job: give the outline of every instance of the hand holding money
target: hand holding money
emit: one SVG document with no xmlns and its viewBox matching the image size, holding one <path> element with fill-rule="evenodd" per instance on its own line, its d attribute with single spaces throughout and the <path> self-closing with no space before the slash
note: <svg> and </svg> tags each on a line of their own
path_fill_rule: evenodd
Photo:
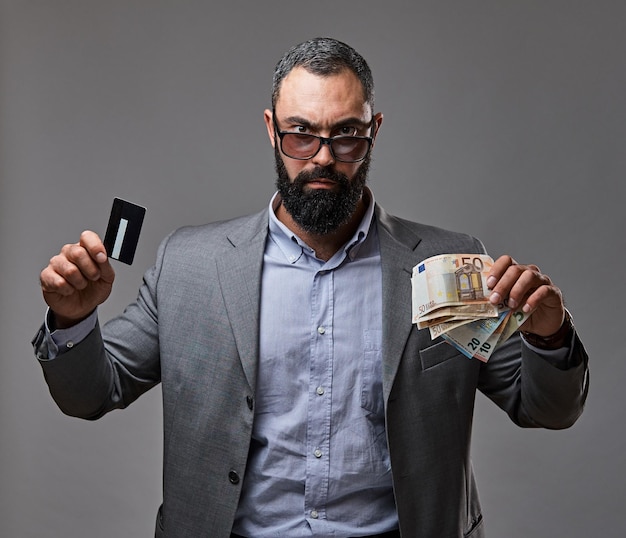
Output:
<svg viewBox="0 0 626 538">
<path fill-rule="evenodd" d="M 561 290 L 553 284 L 549 276 L 542 273 L 536 265 L 525 265 L 519 264 L 509 256 L 500 256 L 494 263 L 487 280 L 487 285 L 491 290 L 490 301 L 497 304 L 505 300 L 511 309 L 519 309 L 526 314 L 532 314 L 524 325 L 523 330 L 541 336 L 549 336 L 557 332 L 565 320 L 565 310 Z"/>
<path fill-rule="evenodd" d="M 439 335 L 468 357 L 487 361 L 493 352 L 527 321 L 533 309 L 516 309 L 502 300 L 507 284 L 517 285 L 519 279 L 510 279 L 511 273 L 495 293 L 488 284 L 496 285 L 502 282 L 501 277 L 507 273 L 506 261 L 501 258 L 495 263 L 490 256 L 478 254 L 444 254 L 426 259 L 413 268 L 412 284 L 413 292 L 413 322 L 420 328 L 429 328 L 432 339 Z M 525 289 L 523 285 L 516 290 Z"/>
</svg>

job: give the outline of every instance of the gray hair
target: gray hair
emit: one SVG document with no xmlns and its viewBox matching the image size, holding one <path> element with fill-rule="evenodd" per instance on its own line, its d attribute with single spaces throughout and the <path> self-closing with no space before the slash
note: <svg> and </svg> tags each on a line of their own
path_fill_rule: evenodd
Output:
<svg viewBox="0 0 626 538">
<path fill-rule="evenodd" d="M 319 37 L 298 44 L 285 53 L 276 66 L 273 77 L 272 92 L 272 108 L 276 105 L 283 79 L 296 67 L 303 67 L 310 73 L 321 76 L 328 76 L 337 74 L 346 69 L 352 71 L 358 78 L 362 85 L 365 101 L 370 104 L 372 111 L 374 110 L 374 84 L 371 71 L 366 61 L 355 49 L 344 43 L 333 38 Z"/>
</svg>

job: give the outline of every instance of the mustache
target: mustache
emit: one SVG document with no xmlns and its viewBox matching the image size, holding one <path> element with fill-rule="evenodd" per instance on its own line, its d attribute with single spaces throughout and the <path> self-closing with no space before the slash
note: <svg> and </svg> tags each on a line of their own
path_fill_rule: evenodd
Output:
<svg viewBox="0 0 626 538">
<path fill-rule="evenodd" d="M 300 187 L 309 182 L 319 179 L 324 179 L 335 182 L 341 186 L 345 187 L 349 186 L 349 181 L 346 175 L 329 167 L 323 167 L 317 166 L 316 168 L 309 170 L 300 172 L 294 179 L 293 184 Z"/>
</svg>

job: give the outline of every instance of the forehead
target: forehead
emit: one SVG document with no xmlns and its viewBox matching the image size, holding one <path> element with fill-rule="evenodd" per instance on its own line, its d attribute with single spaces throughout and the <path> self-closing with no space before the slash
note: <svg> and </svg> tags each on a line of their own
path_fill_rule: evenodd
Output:
<svg viewBox="0 0 626 538">
<path fill-rule="evenodd" d="M 302 67 L 296 67 L 283 79 L 276 103 L 277 114 L 281 117 L 302 117 L 320 124 L 330 124 L 347 117 L 361 118 L 366 122 L 371 119 L 371 112 L 369 104 L 365 102 L 362 84 L 356 75 L 351 71 L 346 69 L 336 74 L 325 76 L 321 76 L 311 73 Z"/>
</svg>

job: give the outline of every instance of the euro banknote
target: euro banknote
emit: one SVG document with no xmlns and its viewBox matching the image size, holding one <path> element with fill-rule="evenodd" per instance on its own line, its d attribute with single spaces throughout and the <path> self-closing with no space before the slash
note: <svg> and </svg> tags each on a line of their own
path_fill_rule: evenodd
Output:
<svg viewBox="0 0 626 538">
<path fill-rule="evenodd" d="M 476 358 L 482 361 L 488 361 L 493 352 L 515 332 L 529 316 L 521 311 L 512 311 L 503 304 L 493 306 L 489 301 L 490 291 L 485 283 L 494 262 L 488 255 L 466 254 L 444 254 L 429 258 L 414 267 L 412 277 L 412 320 L 420 329 L 428 328 L 432 339 L 440 336 L 469 358 Z"/>
<path fill-rule="evenodd" d="M 461 307 L 467 312 L 485 313 L 485 309 L 489 309 L 489 313 L 483 317 L 497 317 L 499 312 L 488 300 L 490 292 L 486 283 L 487 277 L 493 265 L 493 260 L 489 255 L 466 254 L 444 254 L 428 258 L 414 267 L 412 274 L 412 310 L 414 323 L 421 323 L 428 320 L 432 312 L 439 312 L 444 307 Z"/>
</svg>

